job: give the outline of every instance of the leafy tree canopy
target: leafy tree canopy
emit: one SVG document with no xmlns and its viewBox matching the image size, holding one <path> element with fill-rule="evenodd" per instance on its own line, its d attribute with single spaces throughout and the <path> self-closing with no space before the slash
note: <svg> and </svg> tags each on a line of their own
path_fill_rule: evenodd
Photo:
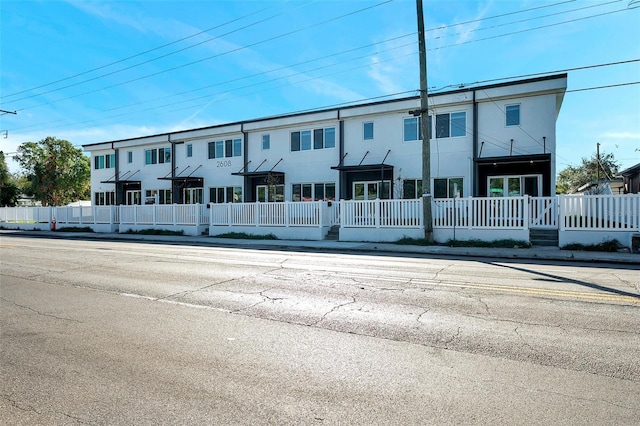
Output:
<svg viewBox="0 0 640 426">
<path fill-rule="evenodd" d="M 579 188 L 586 183 L 612 179 L 618 174 L 620 165 L 614 158 L 614 154 L 601 154 L 599 162 L 596 153 L 589 159 L 583 157 L 579 166 L 570 166 L 562 170 L 558 175 L 556 190 L 558 194 L 573 193 Z"/>
<path fill-rule="evenodd" d="M 90 159 L 84 155 L 82 150 L 74 147 L 69 141 L 58 139 L 54 137 L 48 137 L 38 142 L 26 142 L 18 147 L 18 153 L 15 159 L 25 171 L 29 186 L 25 191 L 34 195 L 37 200 L 41 201 L 43 205 L 61 206 L 76 201 L 90 198 Z"/>
<path fill-rule="evenodd" d="M 4 153 L 0 150 L 0 206 L 15 206 L 20 194 L 20 188 L 15 184 L 12 176 L 9 172 Z"/>
</svg>

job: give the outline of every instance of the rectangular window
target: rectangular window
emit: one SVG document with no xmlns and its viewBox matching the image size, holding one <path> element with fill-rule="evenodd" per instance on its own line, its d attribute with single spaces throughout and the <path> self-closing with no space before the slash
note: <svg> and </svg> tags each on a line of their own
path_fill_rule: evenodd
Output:
<svg viewBox="0 0 640 426">
<path fill-rule="evenodd" d="M 408 142 L 422 140 L 421 121 L 420 117 L 413 117 L 409 118 L 404 118 L 404 136 L 403 141 Z"/>
<path fill-rule="evenodd" d="M 112 192 L 98 192 L 94 193 L 95 205 L 101 206 L 106 205 L 115 205 L 115 192 L 111 191 Z"/>
<path fill-rule="evenodd" d="M 438 179 L 434 179 L 433 198 L 459 198 L 463 197 L 463 178 L 440 178 Z"/>
<path fill-rule="evenodd" d="M 466 112 L 455 112 L 457 113 L 445 114 L 440 114 L 436 115 L 435 137 L 440 138 L 458 137 L 466 135 Z"/>
<path fill-rule="evenodd" d="M 297 202 L 302 201 L 324 201 L 322 200 L 330 201 L 335 200 L 335 183 L 305 183 L 301 184 L 292 184 L 292 200 Z"/>
<path fill-rule="evenodd" d="M 451 125 L 451 137 L 461 137 L 466 135 L 466 112 L 459 112 L 455 113 L 452 113 L 450 121 Z"/>
<path fill-rule="evenodd" d="M 193 145 L 191 144 L 187 144 L 186 147 L 186 156 L 188 157 L 192 157 L 193 155 Z"/>
<path fill-rule="evenodd" d="M 269 134 L 265 134 L 263 135 L 262 136 L 262 150 L 269 150 L 270 148 L 270 136 Z"/>
<path fill-rule="evenodd" d="M 101 155 L 99 156 L 94 157 L 94 169 L 103 169 L 104 167 L 104 156 Z"/>
<path fill-rule="evenodd" d="M 435 134 L 436 138 L 446 138 L 450 137 L 450 114 L 437 114 L 436 117 L 436 123 Z"/>
<path fill-rule="evenodd" d="M 422 179 L 404 179 L 403 182 L 403 199 L 414 199 L 422 197 Z"/>
<path fill-rule="evenodd" d="M 128 151 L 127 154 L 127 161 L 128 163 L 132 163 L 133 161 L 133 153 L 132 151 Z"/>
<path fill-rule="evenodd" d="M 210 197 L 209 199 L 211 203 L 237 203 L 242 202 L 242 187 L 211 187 L 210 190 Z"/>
<path fill-rule="evenodd" d="M 162 163 L 170 163 L 171 159 L 171 148 L 159 148 L 157 149 L 153 149 L 145 150 L 145 164 L 148 165 Z"/>
<path fill-rule="evenodd" d="M 314 145 L 314 149 L 323 149 L 324 147 L 324 130 L 322 129 L 316 129 L 313 131 Z"/>
<path fill-rule="evenodd" d="M 331 127 L 332 128 L 328 128 L 324 129 L 324 148 L 335 148 L 335 128 Z"/>
<path fill-rule="evenodd" d="M 291 135 L 291 151 L 297 151 L 314 150 L 330 148 L 335 148 L 335 128 L 331 128 L 308 130 L 292 132 Z"/>
<path fill-rule="evenodd" d="M 228 140 L 224 140 L 212 142 L 208 143 L 208 159 L 223 158 L 227 158 L 232 157 L 241 156 L 242 148 L 242 139 L 230 139 Z"/>
<path fill-rule="evenodd" d="M 215 153 L 214 158 L 222 158 L 224 157 L 224 153 L 225 145 L 224 141 L 216 141 L 215 144 Z"/>
<path fill-rule="evenodd" d="M 300 151 L 301 147 L 300 134 L 300 132 L 292 132 L 291 135 L 291 151 Z"/>
<path fill-rule="evenodd" d="M 373 140 L 374 138 L 374 129 L 373 122 L 366 122 L 364 123 L 363 124 L 363 140 Z"/>
<path fill-rule="evenodd" d="M 231 140 L 225 140 L 225 157 L 232 157 L 233 155 L 233 141 Z"/>
<path fill-rule="evenodd" d="M 505 109 L 506 121 L 506 126 L 520 126 L 520 105 L 507 105 Z"/>
<path fill-rule="evenodd" d="M 106 168 L 114 168 L 115 166 L 115 154 L 104 155 L 105 167 Z"/>
<path fill-rule="evenodd" d="M 300 135 L 301 141 L 301 150 L 311 150 L 311 141 L 312 135 L 311 131 L 304 131 L 300 132 L 301 136 Z"/>
</svg>

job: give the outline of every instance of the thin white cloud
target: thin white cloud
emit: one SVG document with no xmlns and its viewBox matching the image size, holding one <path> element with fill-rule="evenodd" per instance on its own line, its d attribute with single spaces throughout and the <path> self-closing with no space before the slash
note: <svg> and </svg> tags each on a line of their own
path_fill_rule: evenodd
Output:
<svg viewBox="0 0 640 426">
<path fill-rule="evenodd" d="M 600 136 L 604 139 L 628 140 L 640 140 L 640 133 L 630 132 L 607 132 L 609 133 L 605 133 Z"/>
</svg>

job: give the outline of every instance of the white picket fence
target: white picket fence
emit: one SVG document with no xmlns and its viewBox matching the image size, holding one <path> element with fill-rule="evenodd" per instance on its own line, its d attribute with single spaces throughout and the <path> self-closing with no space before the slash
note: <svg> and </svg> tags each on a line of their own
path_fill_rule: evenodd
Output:
<svg viewBox="0 0 640 426">
<path fill-rule="evenodd" d="M 210 226 L 227 226 L 286 227 L 294 226 L 303 227 L 322 227 L 331 226 L 333 219 L 331 206 L 325 202 L 270 202 L 266 203 L 239 203 L 213 204 L 209 205 L 210 213 Z"/>
<path fill-rule="evenodd" d="M 55 220 L 58 226 L 72 225 L 95 226 L 103 224 L 120 231 L 149 228 L 186 229 L 188 234 L 199 235 L 207 229 L 216 228 L 219 235 L 224 228 L 252 232 L 258 227 L 264 232 L 286 228 L 298 229 L 282 235 L 294 235 L 300 238 L 321 239 L 332 225 L 339 225 L 342 230 L 356 230 L 349 235 L 367 239 L 367 232 L 386 232 L 390 235 L 400 235 L 405 230 L 412 235 L 423 228 L 423 199 L 406 200 L 385 200 L 324 202 L 233 203 L 227 204 L 187 205 L 81 206 L 53 207 L 0 207 L 0 226 L 30 229 L 36 225 L 45 230 Z M 512 197 L 444 199 L 432 200 L 433 231 L 459 232 L 465 230 L 482 232 L 480 239 L 501 239 L 508 232 L 521 236 L 531 228 L 556 229 L 569 235 L 578 231 L 591 234 L 591 239 L 601 238 L 609 232 L 627 236 L 640 231 L 640 194 L 620 195 L 565 195 L 554 197 Z M 300 229 L 315 229 L 321 232 L 306 234 Z"/>
<path fill-rule="evenodd" d="M 422 199 L 400 200 L 377 200 L 358 201 L 350 200 L 341 200 L 339 222 L 342 227 L 369 228 L 423 228 L 423 212 Z"/>
</svg>

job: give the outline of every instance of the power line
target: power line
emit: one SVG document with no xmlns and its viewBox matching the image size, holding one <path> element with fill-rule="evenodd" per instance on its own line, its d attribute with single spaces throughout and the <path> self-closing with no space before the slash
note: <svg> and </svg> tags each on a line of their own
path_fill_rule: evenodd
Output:
<svg viewBox="0 0 640 426">
<path fill-rule="evenodd" d="M 190 35 L 173 41 L 115 61 L 60 79 L 34 87 L 9 94 L 2 96 L 5 98 L 35 90 L 78 77 L 136 58 L 192 38 L 241 20 L 257 14 L 276 6 L 270 6 L 241 17 Z M 216 39 L 217 37 L 187 47 L 171 53 L 172 54 L 185 50 Z M 52 92 L 47 91 L 32 96 L 36 96 Z M 55 89 L 52 91 L 60 90 L 71 86 Z M 92 81 L 94 79 L 76 83 L 81 84 L 88 81 Z M 128 67 L 116 72 L 132 68 Z M 97 77 L 99 78 L 113 73 Z M 155 60 L 168 55 L 153 59 Z M 278 14 L 271 17 L 272 18 L 281 14 Z M 244 26 L 242 29 L 248 28 Z M 20 100 L 28 98 L 21 98 Z M 263 22 L 263 20 L 257 22 Z M 142 62 L 147 63 L 148 61 Z"/>
<path fill-rule="evenodd" d="M 30 107 L 31 108 L 41 105 L 46 105 L 63 100 L 67 100 L 127 84 L 192 65 L 211 59 L 283 37 L 339 19 L 388 3 L 394 0 L 388 0 L 384 2 L 321 22 L 268 39 L 259 41 L 253 44 L 212 56 L 130 80 L 97 89 L 66 97 Z M 9 101 L 16 102 L 73 87 L 143 65 L 219 38 L 256 25 L 274 18 L 285 13 L 282 12 L 271 16 L 226 33 L 163 55 L 117 70 L 65 86 Z M 5 96 L 5 98 L 39 88 L 44 87 L 114 65 L 145 54 L 177 43 L 213 30 L 256 14 L 269 9 L 265 8 L 250 14 L 166 44 L 90 70 L 56 81 Z M 576 0 L 570 0 L 557 3 L 521 10 L 494 16 L 467 21 L 446 26 L 450 27 L 502 17 L 572 2 Z M 621 1 L 617 0 L 588 7 L 594 7 Z M 567 13 L 585 8 L 581 8 L 558 13 Z M 443 27 L 426 30 L 432 31 Z M 469 32 L 479 31 L 483 29 L 477 29 Z M 528 19 L 539 19 L 546 16 Z M 456 43 L 455 46 L 465 43 Z M 502 24 L 507 25 L 512 23 Z"/>
<path fill-rule="evenodd" d="M 196 64 L 250 48 L 258 45 L 288 36 L 350 16 L 354 15 L 391 2 L 395 0 L 386 0 L 377 4 L 363 8 L 326 20 L 301 28 L 284 33 L 243 46 L 193 61 L 146 75 L 115 84 L 79 94 L 56 100 L 55 102 L 74 98 L 135 82 Z M 123 71 L 119 70 L 77 83 L 71 84 L 58 89 L 55 89 L 37 94 L 10 101 L 15 102 L 31 98 L 63 89 L 72 87 L 110 75 Z M 127 70 L 139 65 L 151 62 L 156 59 L 153 59 L 122 69 Z M 245 29 L 256 24 L 255 23 L 246 26 L 240 29 Z M 235 30 L 223 35 L 226 35 L 233 33 L 240 30 Z M 174 54 L 170 53 L 159 57 L 160 58 Z M 271 18 L 268 18 L 258 22 L 266 21 Z M 180 50 L 186 50 L 186 48 Z"/>
</svg>

